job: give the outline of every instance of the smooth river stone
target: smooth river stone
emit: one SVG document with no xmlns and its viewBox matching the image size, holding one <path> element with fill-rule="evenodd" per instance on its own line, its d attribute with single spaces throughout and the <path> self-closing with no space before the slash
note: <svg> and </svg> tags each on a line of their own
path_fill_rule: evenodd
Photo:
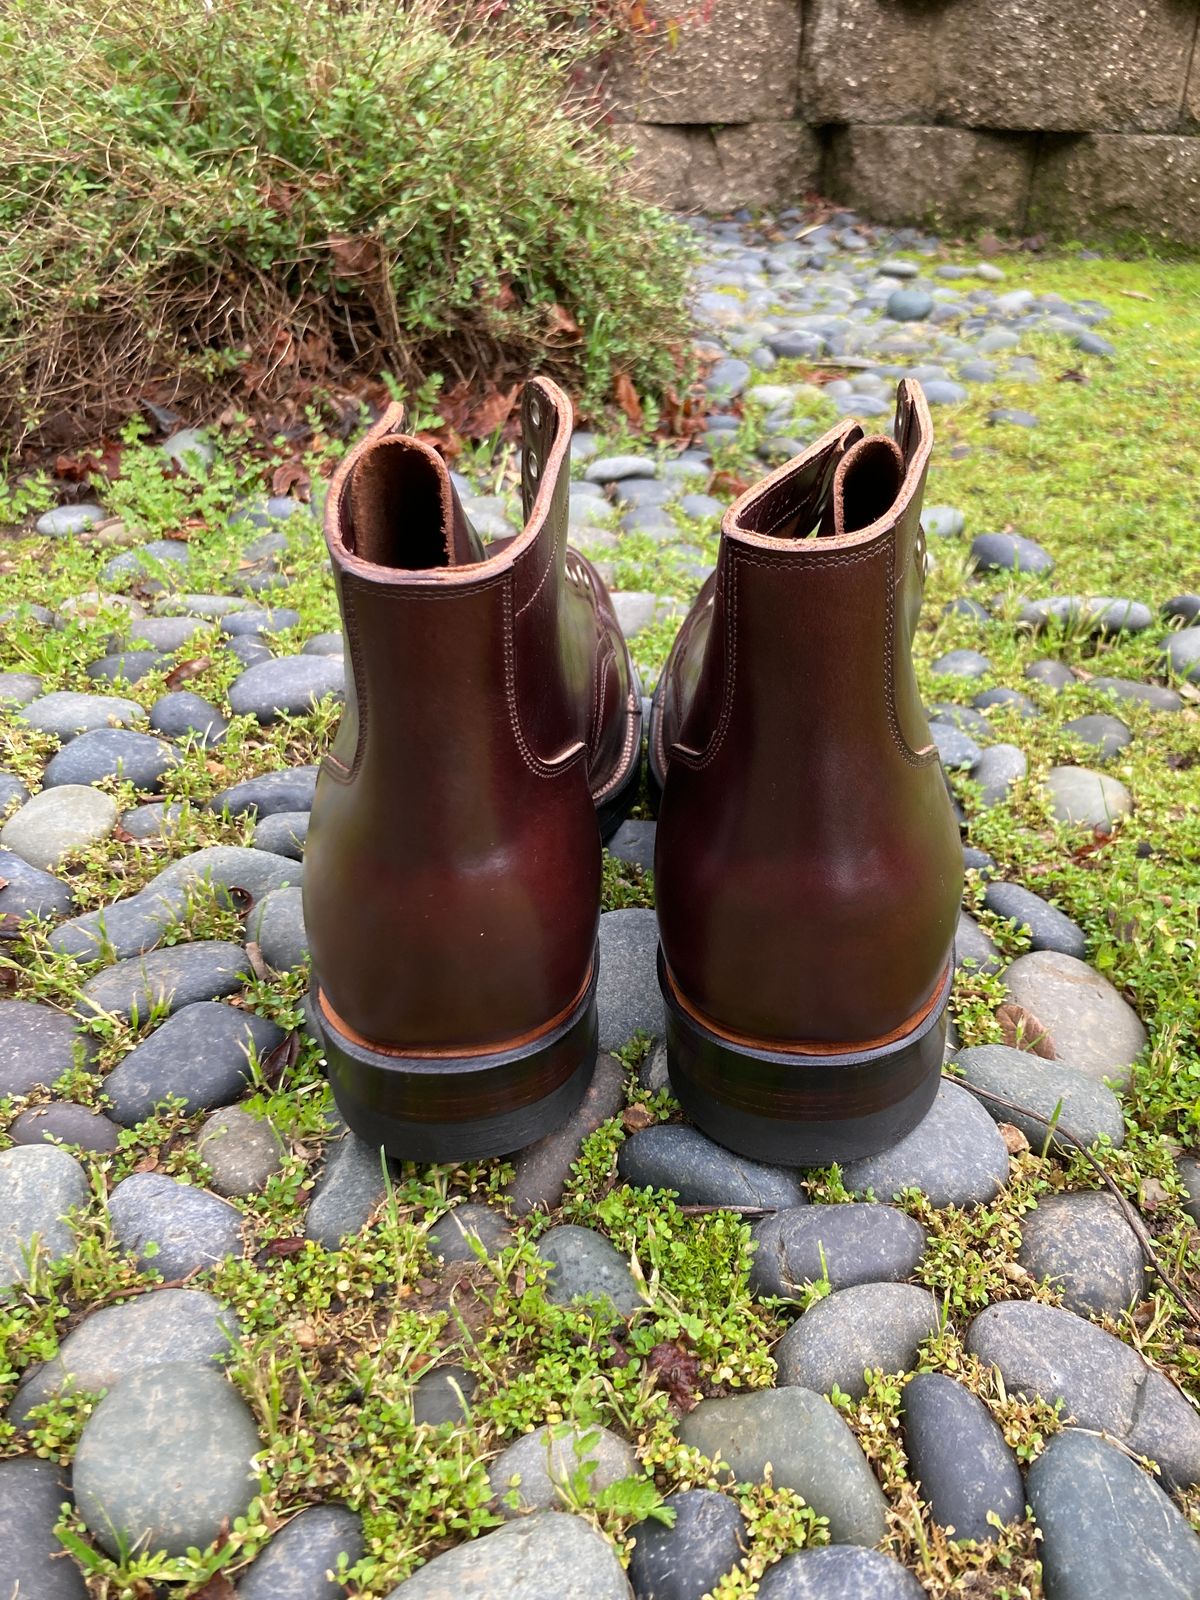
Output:
<svg viewBox="0 0 1200 1600">
<path fill-rule="evenodd" d="M 925 1230 L 914 1220 L 890 1205 L 853 1202 L 833 1205 L 815 1205 L 780 1211 L 758 1222 L 751 1230 L 756 1249 L 749 1280 L 755 1295 L 797 1298 L 805 1286 L 827 1277 L 834 1290 L 859 1284 L 895 1281 L 908 1277 L 918 1265 L 927 1244 Z"/>
<path fill-rule="evenodd" d="M 1200 1482 L 1200 1418 L 1182 1394 L 1164 1375 L 1150 1368 L 1131 1347 L 1066 1309 L 1019 1300 L 987 1306 L 971 1323 L 965 1343 L 969 1352 L 998 1369 L 1008 1391 L 1063 1402 L 1062 1414 L 1083 1428 L 1107 1432 L 1134 1452 L 1158 1462 L 1166 1486 L 1179 1489 Z"/>
<path fill-rule="evenodd" d="M 151 1368 L 184 1361 L 226 1363 L 241 1333 L 237 1318 L 210 1295 L 196 1289 L 164 1289 L 92 1312 L 64 1339 L 55 1358 L 29 1369 L 7 1411 L 8 1420 L 21 1427 L 32 1409 L 72 1390 L 95 1394 L 106 1391 L 125 1378 Z"/>
<path fill-rule="evenodd" d="M 546 1511 L 519 1518 L 440 1554 L 390 1592 L 385 1600 L 630 1600 L 631 1590 L 613 1545 L 584 1518 L 559 1511 Z"/>
<path fill-rule="evenodd" d="M 1148 1032 L 1136 1013 L 1107 979 L 1084 962 L 1054 951 L 1037 951 L 1019 957 L 1005 972 L 1004 981 L 1011 998 L 1040 1023 L 1053 1054 L 1096 1081 L 1110 1080 L 1121 1086 L 1129 1082 L 1132 1064 L 1147 1044 Z"/>
<path fill-rule="evenodd" d="M 73 1466 L 76 1504 L 90 1533 L 112 1555 L 122 1546 L 180 1557 L 192 1546 L 205 1550 L 232 1520 L 245 1514 L 258 1487 L 251 1463 L 261 1446 L 252 1413 L 229 1382 L 211 1366 L 181 1363 L 150 1368 L 121 1381 L 99 1404 L 84 1426 Z"/>
<path fill-rule="evenodd" d="M 829 1536 L 834 1543 L 874 1545 L 882 1539 L 886 1530 L 887 1501 L 852 1431 L 825 1398 L 799 1386 L 704 1400 L 677 1425 L 681 1442 L 712 1460 L 726 1461 L 736 1482 L 762 1482 L 770 1465 L 775 1484 L 800 1494 L 818 1515 L 829 1517 Z"/>
<path fill-rule="evenodd" d="M 835 1292 L 813 1304 L 787 1331 L 774 1350 L 780 1387 L 798 1384 L 826 1395 L 835 1387 L 858 1400 L 867 1394 L 866 1371 L 877 1369 L 887 1374 L 910 1371 L 921 1343 L 941 1329 L 942 1319 L 937 1301 L 928 1290 L 908 1283 L 868 1283 Z"/>
<path fill-rule="evenodd" d="M 1195 1600 L 1200 1591 L 1200 1539 L 1162 1488 L 1132 1460 L 1112 1444 L 1071 1428 L 1051 1439 L 1028 1473 L 1028 1498 L 1041 1534 L 1044 1593 L 1052 1600 Z"/>
</svg>

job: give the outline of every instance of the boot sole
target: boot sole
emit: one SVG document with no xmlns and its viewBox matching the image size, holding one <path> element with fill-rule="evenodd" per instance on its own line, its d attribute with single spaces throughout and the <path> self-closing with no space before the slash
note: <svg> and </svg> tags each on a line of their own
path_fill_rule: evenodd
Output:
<svg viewBox="0 0 1200 1600">
<path fill-rule="evenodd" d="M 659 983 L 664 997 L 669 1071 L 673 1091 L 688 1117 L 712 1139 L 743 1156 L 772 1164 L 799 1167 L 842 1163 L 882 1152 L 910 1132 L 927 1113 L 937 1092 L 943 1063 L 953 965 L 949 964 L 931 1009 L 908 1035 L 873 1048 L 826 1054 L 785 1052 L 734 1041 L 706 1027 L 681 1001 L 668 974 L 660 946 L 658 954 Z"/>
<path fill-rule="evenodd" d="M 334 1027 L 314 991 L 307 1001 L 309 1027 L 322 1045 L 328 1076 L 339 1112 L 349 1127 L 370 1145 L 383 1146 L 391 1158 L 425 1163 L 476 1160 L 515 1152 L 558 1128 L 579 1105 L 591 1081 L 597 1054 L 596 958 L 587 989 L 569 1015 L 551 1030 L 487 1053 L 427 1056 L 376 1049 Z"/>
</svg>

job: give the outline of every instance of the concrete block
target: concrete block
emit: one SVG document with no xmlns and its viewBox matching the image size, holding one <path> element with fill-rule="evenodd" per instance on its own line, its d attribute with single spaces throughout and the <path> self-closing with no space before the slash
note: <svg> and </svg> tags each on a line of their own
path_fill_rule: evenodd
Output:
<svg viewBox="0 0 1200 1600">
<path fill-rule="evenodd" d="M 711 5 L 672 8 L 682 14 L 678 28 L 671 37 L 663 30 L 635 37 L 622 51 L 609 75 L 609 90 L 622 114 L 630 120 L 672 126 L 788 120 L 794 113 L 797 99 L 801 32 L 801 0 L 712 0 Z"/>
<path fill-rule="evenodd" d="M 1035 137 L 954 128 L 899 126 L 851 126 L 833 132 L 822 185 L 831 197 L 878 222 L 901 224 L 922 222 L 966 228 L 987 227 L 1013 231 L 1023 228 L 1032 172 Z"/>
<path fill-rule="evenodd" d="M 1046 131 L 1161 131 L 1178 129 L 1196 28 L 1195 0 L 1004 0 L 956 0 L 943 13 L 936 44 L 941 118 L 978 127 Z"/>
<path fill-rule="evenodd" d="M 1200 137 L 1164 135 L 1095 135 L 1043 142 L 1038 155 L 1031 195 L 1029 226 L 1054 235 L 1086 238 L 1132 234 L 1200 246 Z"/>
</svg>

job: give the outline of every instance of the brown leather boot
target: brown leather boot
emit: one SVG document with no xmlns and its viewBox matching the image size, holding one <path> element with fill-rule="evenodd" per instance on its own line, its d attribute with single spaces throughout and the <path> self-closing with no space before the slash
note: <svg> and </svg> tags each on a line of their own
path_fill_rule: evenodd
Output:
<svg viewBox="0 0 1200 1600">
<path fill-rule="evenodd" d="M 661 792 L 655 872 L 671 1083 L 687 1113 L 713 1138 L 751 1157 L 797 1165 L 842 1161 L 882 1149 L 916 1125 L 934 1099 L 942 1060 L 962 871 L 960 839 L 912 670 L 910 650 L 922 599 L 925 546 L 919 516 L 933 432 L 921 388 L 905 380 L 899 388 L 895 439 L 869 437 L 848 421 L 737 500 L 724 519 L 718 565 L 681 629 L 655 697 L 650 730 L 651 776 Z"/>
<path fill-rule="evenodd" d="M 305 918 L 314 961 L 310 1006 L 339 1108 L 352 1129 L 400 1158 L 469 1159 L 515 1150 L 558 1125 L 581 1100 L 596 1053 L 596 958 L 602 835 L 614 832 L 636 795 L 639 779 L 641 690 L 603 582 L 566 543 L 571 407 L 557 386 L 538 379 L 524 388 L 523 533 L 485 549 L 462 510 L 444 463 L 433 449 L 400 433 L 396 406 L 347 457 L 331 484 L 325 524 L 347 641 L 347 704 L 339 731 L 319 774 L 306 849 Z"/>
</svg>

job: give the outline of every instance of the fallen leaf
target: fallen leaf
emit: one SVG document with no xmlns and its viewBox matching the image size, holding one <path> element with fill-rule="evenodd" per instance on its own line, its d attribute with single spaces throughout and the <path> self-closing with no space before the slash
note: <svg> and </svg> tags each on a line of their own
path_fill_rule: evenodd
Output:
<svg viewBox="0 0 1200 1600">
<path fill-rule="evenodd" d="M 1056 1059 L 1048 1028 L 1032 1013 L 1012 1000 L 1003 1002 L 998 1008 L 995 1015 L 1002 1032 L 1003 1042 L 1011 1047 L 1021 1049 L 1049 1060 Z"/>
<path fill-rule="evenodd" d="M 658 1119 L 644 1105 L 636 1104 L 627 1108 L 622 1114 L 622 1123 L 627 1132 L 636 1132 L 653 1125 Z"/>
<path fill-rule="evenodd" d="M 695 1392 L 699 1385 L 700 1361 L 679 1339 L 656 1344 L 650 1351 L 646 1361 L 647 1370 L 655 1379 L 657 1387 L 666 1391 L 673 1407 L 681 1413 L 690 1412 L 698 1402 Z"/>
<path fill-rule="evenodd" d="M 212 659 L 207 656 L 185 660 L 179 663 L 165 675 L 165 684 L 170 689 L 176 689 L 181 685 L 202 675 L 212 667 Z"/>
<path fill-rule="evenodd" d="M 236 1591 L 228 1577 L 219 1573 L 209 1579 L 202 1588 L 194 1593 L 194 1600 L 237 1600 Z"/>
<path fill-rule="evenodd" d="M 157 1170 L 159 1165 L 159 1147 L 152 1147 L 135 1165 L 133 1170 L 137 1172 L 152 1172 Z"/>
<path fill-rule="evenodd" d="M 296 1256 L 305 1249 L 306 1241 L 303 1236 L 292 1236 L 273 1240 L 266 1247 L 266 1254 L 273 1257 L 288 1258 Z"/>
<path fill-rule="evenodd" d="M 286 1072 L 295 1064 L 300 1052 L 300 1035 L 294 1031 L 289 1034 L 260 1061 L 260 1069 L 265 1083 L 272 1088 L 276 1088 Z"/>
<path fill-rule="evenodd" d="M 999 1123 L 998 1130 L 1010 1155 L 1016 1155 L 1027 1151 L 1031 1148 L 1029 1140 L 1021 1129 L 1010 1123 Z"/>
<path fill-rule="evenodd" d="M 282 464 L 274 470 L 271 482 L 272 494 L 276 496 L 293 495 L 297 489 L 306 494 L 310 489 L 310 474 L 300 462 L 293 460 Z"/>
<path fill-rule="evenodd" d="M 617 373 L 614 382 L 614 398 L 634 428 L 640 428 L 643 424 L 643 408 L 632 381 L 626 373 Z"/>
<path fill-rule="evenodd" d="M 1148 1176 L 1141 1181 L 1139 1192 L 1139 1202 L 1142 1209 L 1149 1213 L 1153 1213 L 1161 1206 L 1171 1201 L 1170 1192 L 1160 1180 Z"/>
<path fill-rule="evenodd" d="M 22 918 L 17 914 L 13 913 L 5 913 L 0 916 L 0 939 L 16 938 L 20 931 Z"/>
<path fill-rule="evenodd" d="M 262 981 L 269 981 L 271 974 L 270 969 L 263 956 L 259 944 L 252 940 L 247 940 L 245 947 L 247 959 L 255 977 Z"/>
<path fill-rule="evenodd" d="M 1153 302 L 1153 297 L 1149 294 L 1139 291 L 1127 289 L 1122 289 L 1117 292 L 1126 297 L 1146 302 Z"/>
<path fill-rule="evenodd" d="M 342 235 L 329 238 L 330 253 L 339 275 L 346 278 L 366 276 L 378 271 L 382 262 L 382 254 L 379 241 L 371 235 Z"/>
<path fill-rule="evenodd" d="M 559 303 L 555 302 L 551 307 L 549 313 L 550 333 L 562 336 L 563 341 L 578 339 L 581 333 L 580 326 L 573 316 Z"/>
</svg>

